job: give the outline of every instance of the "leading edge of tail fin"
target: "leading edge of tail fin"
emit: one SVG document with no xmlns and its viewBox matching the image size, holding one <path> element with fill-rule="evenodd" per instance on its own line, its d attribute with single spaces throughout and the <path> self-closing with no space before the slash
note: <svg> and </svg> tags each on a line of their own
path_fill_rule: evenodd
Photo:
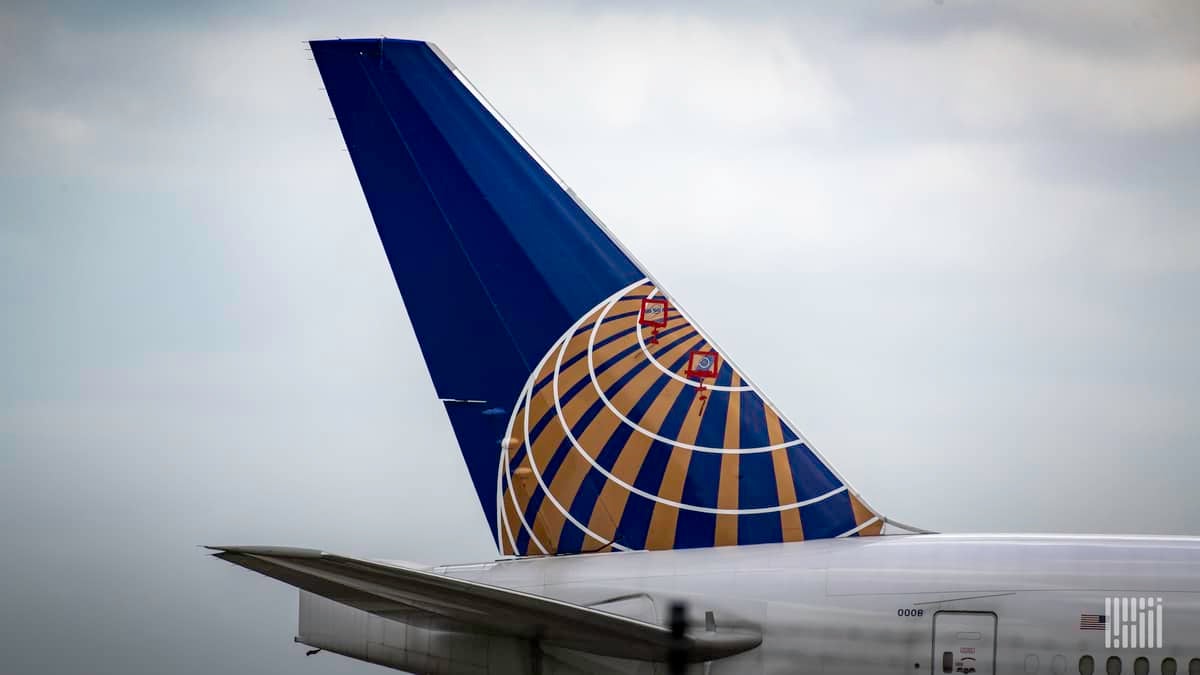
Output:
<svg viewBox="0 0 1200 675">
<path fill-rule="evenodd" d="M 846 484 L 643 269 L 508 128 L 463 76 L 428 42 L 385 39 L 312 41 L 312 50 L 434 384 L 444 404 L 499 549 L 508 556 L 611 550 L 688 548 L 881 534 L 885 521 Z"/>
</svg>

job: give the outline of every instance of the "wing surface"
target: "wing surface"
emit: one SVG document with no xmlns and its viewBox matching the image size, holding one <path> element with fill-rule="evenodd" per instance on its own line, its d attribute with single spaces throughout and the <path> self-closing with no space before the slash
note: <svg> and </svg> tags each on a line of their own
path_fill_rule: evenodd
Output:
<svg viewBox="0 0 1200 675">
<path fill-rule="evenodd" d="M 595 654 L 649 661 L 664 661 L 674 639 L 666 627 L 591 608 L 519 591 L 459 579 L 424 570 L 299 548 L 241 546 L 237 547 L 211 547 L 217 557 L 329 599 L 400 622 L 412 616 L 432 616 L 444 620 L 446 627 L 465 627 L 482 632 L 518 637 Z M 722 658 L 752 649 L 761 643 L 761 634 L 743 629 L 688 632 L 684 638 L 690 661 L 699 662 Z"/>
</svg>

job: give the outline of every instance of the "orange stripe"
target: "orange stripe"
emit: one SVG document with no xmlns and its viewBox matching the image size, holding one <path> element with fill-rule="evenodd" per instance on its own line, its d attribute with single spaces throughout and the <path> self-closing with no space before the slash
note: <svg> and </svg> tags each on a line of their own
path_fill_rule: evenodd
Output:
<svg viewBox="0 0 1200 675">
<path fill-rule="evenodd" d="M 718 495 L 718 508 L 727 509 L 737 509 L 739 495 L 738 476 L 740 460 L 740 455 L 726 453 L 722 457 Z M 725 424 L 724 447 L 728 449 L 740 449 L 740 392 L 730 391 Z M 717 546 L 737 544 L 737 515 L 717 515 L 715 542 Z M 742 383 L 736 371 L 732 376 L 730 386 L 737 387 Z"/>
<path fill-rule="evenodd" d="M 588 407 L 598 399 L 594 387 L 584 387 L 573 398 L 562 402 L 563 416 L 570 426 L 574 426 L 578 419 Z M 555 400 L 553 382 L 549 382 L 542 389 L 535 393 L 530 405 L 530 423 L 534 424 L 548 413 L 553 414 Z M 586 358 L 572 365 L 570 369 L 559 371 L 559 396 L 563 395 L 576 384 L 590 377 Z M 600 364 L 630 344 L 620 344 L 636 342 L 632 335 L 598 349 L 594 353 L 595 361 Z M 578 346 L 581 351 L 586 349 L 589 336 L 586 332 L 573 338 L 568 344 L 568 351 Z M 539 379 L 553 371 L 557 356 L 549 360 L 546 368 L 539 375 Z M 542 438 L 533 439 L 538 450 L 542 449 Z M 543 430 L 542 435 L 552 428 L 562 426 L 551 423 Z M 561 435 L 554 444 L 555 449 L 561 440 Z M 541 454 L 536 454 L 540 467 Z M 629 356 L 637 356 L 639 352 L 635 352 Z"/>
<path fill-rule="evenodd" d="M 674 327 L 676 323 L 681 321 L 689 325 L 691 324 L 672 306 L 668 309 L 667 316 L 667 325 L 658 329 L 660 332 Z M 639 321 L 638 331 L 641 333 L 646 344 L 650 347 L 654 334 L 654 327 L 641 325 Z"/>
<path fill-rule="evenodd" d="M 855 494 L 850 493 L 849 497 L 855 519 L 856 525 L 860 525 L 875 516 L 858 498 Z"/>
<path fill-rule="evenodd" d="M 564 363 L 575 355 L 585 352 L 591 338 L 591 331 L 601 310 L 597 310 L 584 323 L 576 334 L 569 338 L 563 356 Z M 566 392 L 588 375 L 588 366 L 586 357 L 561 370 L 558 377 L 560 394 Z M 539 405 L 531 407 L 531 421 L 539 420 L 553 404 L 553 381 L 548 381 L 533 392 L 532 400 L 539 401 Z M 627 328 L 632 324 L 636 325 L 636 318 L 631 319 L 612 320 L 607 317 L 597 332 L 597 342 L 604 340 L 620 330 Z M 636 300 L 619 301 L 608 316 L 631 311 L 637 311 L 640 301 Z M 558 354 L 556 349 L 534 381 L 539 382 L 552 372 L 557 362 Z M 636 335 L 632 334 L 614 342 L 620 343 L 625 349 L 636 342 Z M 602 360 L 599 349 L 594 355 L 598 363 Z"/>
<path fill-rule="evenodd" d="M 740 449 L 740 391 L 731 391 L 729 395 L 725 426 L 724 445 L 725 449 Z M 738 374 L 734 372 L 730 383 L 731 387 L 741 387 L 741 380 Z M 736 491 L 733 496 L 736 502 Z"/>
<path fill-rule="evenodd" d="M 573 500 L 591 467 L 587 461 L 574 450 L 564 462 L 550 487 L 554 495 L 565 505 Z M 621 423 L 619 418 L 606 406 L 601 408 L 593 420 L 578 438 L 581 447 L 592 457 L 596 457 Z M 653 383 L 664 375 L 655 368 L 647 366 L 611 396 L 610 400 L 616 408 L 627 415 Z M 611 387 L 618 378 L 612 371 L 627 371 L 645 359 L 640 350 L 624 358 L 621 363 L 599 376 L 598 380 L 602 388 Z M 666 355 L 671 360 L 679 358 L 689 347 L 685 344 L 670 350 Z M 593 402 L 599 398 L 593 388 L 592 395 L 585 397 Z M 615 531 L 616 525 L 614 521 L 607 529 Z M 633 364 L 624 364 L 624 360 L 632 360 Z M 585 399 L 582 393 L 575 399 Z M 634 435 L 646 437 L 635 431 Z"/>
<path fill-rule="evenodd" d="M 590 467 L 585 459 L 571 448 L 550 489 L 557 499 L 569 508 Z M 607 407 L 603 407 L 579 438 L 580 446 L 592 456 L 596 457 L 621 422 Z M 664 376 L 656 369 L 646 367 L 613 396 L 614 405 L 626 414 L 655 380 Z M 635 431 L 618 459 L 618 467 L 623 463 L 640 467 L 651 439 Z M 580 415 L 599 398 L 594 387 L 588 387 L 563 408 L 566 419 L 575 419 L 572 415 Z M 619 501 L 612 499 L 612 492 L 606 500 L 603 489 L 599 509 L 594 508 L 590 521 L 600 515 L 617 514 L 623 509 L 627 495 L 622 488 Z M 546 522 L 546 527 L 560 533 L 565 519 L 553 504 L 544 503 L 539 511 L 538 522 Z M 609 516 L 606 523 L 594 528 L 589 521 L 588 527 L 601 536 L 611 538 L 620 519 Z M 672 360 L 679 358 L 690 347 L 687 343 L 666 351 L 666 356 Z M 598 378 L 602 387 L 612 385 L 605 380 L 617 379 L 607 371 Z M 638 350 L 624 359 L 638 362 L 646 357 Z M 638 447 L 638 438 L 646 440 L 631 456 L 630 446 Z M 668 403 L 662 406 L 662 417 L 670 407 Z M 633 366 L 622 364 L 619 369 L 627 370 Z M 562 438 L 561 424 L 555 438 Z M 661 418 L 654 423 L 656 429 L 661 424 Z M 656 404 L 662 401 L 662 395 L 656 399 Z M 617 404 L 626 401 L 627 407 Z"/>
<path fill-rule="evenodd" d="M 531 393 L 530 418 L 531 426 L 541 419 L 554 408 L 554 380 L 552 377 L 542 386 Z M 557 377 L 560 395 L 563 394 L 588 373 L 586 359 L 582 359 L 571 366 L 560 371 Z M 568 339 L 563 356 L 564 362 L 573 354 L 586 349 L 590 335 L 590 331 L 584 331 Z M 536 381 L 541 381 L 553 373 L 558 361 L 558 350 L 555 350 L 547 360 L 545 366 L 538 374 Z"/>
<path fill-rule="evenodd" d="M 537 466 L 539 474 L 543 471 L 564 439 L 565 435 L 563 424 L 556 420 L 553 420 L 543 428 L 539 435 L 532 439 L 530 450 L 521 461 L 518 471 L 528 467 L 531 455 Z M 527 509 L 530 495 L 518 492 L 522 510 Z M 577 421 L 577 415 L 573 418 L 570 412 L 564 409 L 565 424 L 572 425 Z"/>
<path fill-rule="evenodd" d="M 564 507 L 569 508 L 590 468 L 590 464 L 571 447 L 550 486 L 550 491 Z M 596 456 L 621 422 L 606 406 L 600 409 L 596 416 L 584 431 L 577 436 L 580 446 L 592 456 Z M 587 386 L 563 406 L 564 417 L 571 421 L 571 427 L 593 405 L 599 400 L 599 393 L 594 386 Z M 550 541 L 557 542 L 566 523 L 565 515 L 547 499 L 539 509 L 535 527 L 543 526 L 553 534 Z M 626 356 L 596 378 L 602 390 L 612 386 L 619 377 L 644 360 L 645 356 L 638 350 Z M 646 368 L 620 391 L 643 392 L 661 374 Z M 559 435 L 560 442 L 566 435 Z"/>
<path fill-rule="evenodd" d="M 613 467 L 612 473 L 623 481 L 632 484 L 636 479 L 647 450 L 655 440 L 645 434 L 635 431 L 630 438 Z M 654 433 L 661 431 L 662 424 L 673 403 L 685 385 L 672 379 L 656 397 L 640 420 L 635 420 L 642 428 Z"/>
<path fill-rule="evenodd" d="M 564 396 L 576 386 L 590 379 L 589 363 L 585 357 L 559 372 L 559 395 Z M 593 353 L 593 362 L 598 366 L 636 344 L 636 337 L 633 333 L 596 349 Z M 640 350 L 635 350 L 597 376 L 597 380 L 607 374 L 616 379 L 624 375 L 645 357 Z M 553 388 L 551 383 L 547 383 L 537 394 L 538 399 L 542 404 L 532 409 L 531 420 L 537 420 L 553 407 Z M 563 399 L 563 405 L 569 405 L 577 398 L 590 392 L 594 394 L 591 387 L 585 386 L 570 399 Z M 573 349 L 575 341 L 582 338 L 582 345 L 578 351 L 587 350 L 587 336 L 578 336 L 567 349 Z M 594 396 L 588 404 L 595 401 Z"/>
<path fill-rule="evenodd" d="M 859 537 L 868 536 L 881 536 L 884 523 L 881 521 L 877 522 L 864 528 L 858 532 Z"/>
<path fill-rule="evenodd" d="M 791 470 L 786 447 L 772 451 L 772 456 L 779 504 L 793 503 L 797 501 Z M 803 531 L 798 507 L 780 512 L 783 541 L 799 541 L 803 539 Z M 784 443 L 780 419 L 769 406 L 764 406 L 768 432 L 769 444 L 774 445 Z"/>
<path fill-rule="evenodd" d="M 536 450 L 539 468 L 544 466 L 546 442 L 542 440 L 549 432 L 553 433 L 556 429 L 561 438 L 561 425 L 555 424 L 548 424 L 539 437 L 534 439 L 525 439 L 527 452 L 524 453 L 516 471 L 529 468 L 530 454 Z M 528 407 L 529 419 L 531 427 L 539 418 L 534 416 L 533 412 L 540 401 L 545 408 L 545 399 L 553 403 L 552 391 L 541 396 L 532 398 Z M 526 409 L 521 408 L 514 422 L 513 435 L 518 439 L 523 438 Z M 522 513 L 527 508 L 531 493 L 516 492 Z M 553 369 L 553 362 L 548 362 L 537 376 L 540 378 Z"/>
<path fill-rule="evenodd" d="M 654 382 L 664 375 L 657 369 L 647 366 L 608 398 L 609 402 L 627 417 Z M 621 420 L 605 405 L 600 410 L 584 432 L 594 441 L 584 443 L 581 435 L 580 444 L 591 456 L 598 456 Z M 631 354 L 595 378 L 602 390 L 610 389 L 624 374 L 645 360 L 643 354 L 639 351 Z M 666 358 L 672 360 L 682 357 L 690 346 L 685 344 L 677 346 L 665 354 Z M 581 392 L 576 398 L 587 403 L 589 407 L 601 398 L 593 386 L 588 396 Z M 607 434 L 602 434 L 597 438 L 591 428 L 597 424 L 608 430 Z M 666 415 L 666 408 L 671 408 L 668 401 L 661 416 Z M 656 405 L 662 400 L 660 396 L 654 400 Z M 563 493 L 554 488 L 554 494 L 558 495 Z M 571 399 L 571 404 L 575 404 L 575 399 Z"/>
<path fill-rule="evenodd" d="M 563 402 L 564 417 L 571 421 L 572 429 L 576 421 L 589 408 L 600 399 L 600 393 L 597 388 L 589 384 L 583 387 L 569 400 Z M 638 349 L 624 357 L 603 372 L 597 375 L 596 381 L 601 389 L 605 389 L 613 385 L 619 378 L 624 376 L 646 358 Z M 597 350 L 597 364 L 612 355 L 602 355 L 601 350 Z"/>
<path fill-rule="evenodd" d="M 607 480 L 588 522 L 588 528 L 603 537 L 612 538 L 616 530 L 630 493 L 612 480 Z M 613 474 L 627 483 L 634 484 L 653 439 L 635 430 L 626 442 L 611 470 Z M 648 431 L 658 432 L 684 384 L 672 379 L 665 386 L 636 423 Z M 634 379 L 612 396 L 613 405 L 627 416 L 653 382 L 664 376 L 659 370 L 648 365 Z M 686 342 L 666 352 L 662 347 L 654 349 L 656 358 L 661 357 L 670 362 L 681 357 L 695 345 Z M 606 408 L 600 412 L 601 416 L 615 416 Z"/>
<path fill-rule="evenodd" d="M 656 502 L 651 519 L 646 542 L 646 549 L 668 549 L 673 548 L 679 508 Z M 668 461 L 662 483 L 657 494 L 662 498 L 676 502 L 680 500 L 689 465 L 693 451 L 675 446 Z M 692 401 L 676 439 L 679 443 L 694 444 L 703 415 L 708 413 L 708 409 L 705 405 L 702 414 L 699 393 L 694 391 Z"/>
<path fill-rule="evenodd" d="M 613 537 L 629 497 L 629 492 L 615 482 L 608 481 L 602 491 L 598 501 L 599 508 L 593 511 L 590 528 L 598 534 Z M 634 484 L 649 448 L 655 439 L 635 431 L 630 437 L 611 470 L 612 474 L 627 484 Z M 645 430 L 658 434 L 672 405 L 684 387 L 678 380 L 670 379 L 642 416 L 634 421 Z M 698 338 L 693 342 L 685 342 L 665 355 L 668 362 L 672 362 L 703 342 Z M 663 356 L 660 349 L 655 356 Z"/>
<path fill-rule="evenodd" d="M 515 490 L 515 493 L 519 506 L 522 511 L 527 507 L 531 495 L 527 493 L 523 493 L 519 490 Z M 517 467 L 513 471 L 514 475 L 518 471 L 529 469 L 529 453 L 527 450 L 523 455 Z"/>
<path fill-rule="evenodd" d="M 527 509 L 534 491 L 540 488 L 530 473 L 530 455 L 537 461 L 539 469 L 544 468 L 565 437 L 561 423 L 551 422 L 529 445 L 514 475 L 514 481 L 519 483 L 515 492 L 521 512 Z M 548 381 L 544 386 L 532 393 L 528 407 L 529 421 L 533 424 L 554 407 L 553 382 Z M 554 509 L 558 521 L 536 517 L 531 525 L 543 545 L 553 552 L 557 536 L 552 540 L 546 536 L 547 531 L 560 532 L 563 517 Z M 585 350 L 600 309 L 596 309 L 581 326 L 587 328 L 568 339 L 567 350 Z M 556 349 L 543 365 L 533 381 L 541 381 L 553 373 L 558 355 Z M 640 306 L 640 299 L 620 300 L 609 314 L 637 311 Z M 525 410 L 523 406 L 518 412 L 512 435 L 523 442 Z M 505 508 L 509 515 L 509 524 L 515 528 L 523 527 L 511 502 L 505 494 Z M 624 321 L 604 321 L 598 332 L 601 336 L 616 332 Z M 582 411 L 564 409 L 563 413 L 567 424 L 574 425 Z M 631 293 L 648 292 L 653 286 L 644 283 Z M 587 377 L 587 361 L 583 358 L 579 363 L 582 376 Z M 530 540 L 528 553 L 541 553 Z M 560 371 L 560 394 L 563 390 L 561 384 L 565 379 Z M 532 487 L 524 487 L 524 483 L 532 483 Z M 521 474 L 525 479 L 518 479 L 517 474 Z"/>
<path fill-rule="evenodd" d="M 629 493 L 623 488 L 610 480 L 605 482 L 589 520 L 588 525 L 589 529 L 601 536 L 611 540 L 614 536 L 629 495 Z M 625 452 L 629 452 L 628 445 Z"/>
<path fill-rule="evenodd" d="M 629 497 L 629 492 L 615 482 L 609 480 L 602 491 L 598 501 L 600 507 L 593 512 L 591 529 L 599 534 L 613 535 Z M 629 485 L 635 482 L 649 448 L 655 439 L 638 432 L 633 432 L 610 472 Z M 644 429 L 658 433 L 673 403 L 679 395 L 684 385 L 673 378 L 664 387 L 639 420 L 634 420 Z M 606 516 L 612 521 L 612 525 L 606 528 L 596 520 Z M 687 350 L 691 345 L 681 345 L 680 350 Z"/>
<path fill-rule="evenodd" d="M 655 503 L 644 547 L 649 550 L 658 550 L 669 549 L 673 547 L 679 508 L 660 503 Z M 682 489 L 682 477 L 686 472 L 691 453 L 687 450 L 675 447 L 672 451 L 666 467 L 663 481 L 664 485 L 658 492 L 659 496 L 677 501 Z M 678 485 L 665 485 L 669 482 L 678 482 Z"/>
<path fill-rule="evenodd" d="M 560 372 L 558 378 L 560 395 L 563 395 L 589 377 L 589 368 L 588 359 L 584 357 L 565 367 Z M 591 358 L 597 366 L 636 344 L 637 340 L 636 331 L 595 349 Z M 637 325 L 636 318 L 627 317 L 622 319 L 614 320 L 606 318 L 598 330 L 596 343 L 599 343 L 621 330 Z M 564 363 L 580 354 L 585 353 L 591 338 L 590 330 L 584 330 L 569 340 L 563 355 Z M 533 399 L 553 403 L 553 398 L 541 398 L 543 394 L 553 391 L 553 383 L 548 381 L 533 392 Z M 532 419 L 540 419 L 550 407 L 539 405 L 531 409 Z M 557 352 L 549 360 L 549 370 L 539 374 L 537 381 L 541 381 L 553 368 L 557 359 Z M 670 337 L 674 341 L 696 331 L 690 327 Z M 655 347 L 649 347 L 650 351 L 654 351 Z"/>
<path fill-rule="evenodd" d="M 664 376 L 656 369 L 648 366 L 632 380 L 638 382 L 638 389 L 628 384 L 617 393 L 616 397 L 609 399 L 617 409 L 627 414 L 654 380 Z M 585 411 L 599 400 L 599 392 L 595 386 L 585 386 L 573 397 L 563 405 L 563 415 L 572 428 Z M 597 382 L 602 389 L 610 387 L 646 358 L 639 350 L 629 354 L 597 377 Z M 687 352 L 690 346 L 686 342 L 656 356 L 663 356 L 672 361 L 677 359 Z M 598 415 L 611 413 L 605 406 Z M 618 406 L 618 402 L 628 404 Z M 534 441 L 540 443 L 540 438 Z"/>
<path fill-rule="evenodd" d="M 855 519 L 856 526 L 860 525 L 874 518 L 878 515 L 869 509 L 854 493 L 849 493 L 850 500 Z M 861 534 L 866 531 L 873 529 L 873 526 L 860 530 L 860 536 L 866 536 Z"/>
<path fill-rule="evenodd" d="M 590 464 L 575 448 L 566 450 L 567 454 L 550 486 L 550 490 L 565 508 L 569 508 L 590 468 Z M 584 448 L 603 447 L 604 442 L 610 437 L 619 423 L 618 418 L 611 414 L 598 416 L 578 438 L 580 446 Z M 563 527 L 576 527 L 566 523 L 566 517 L 546 498 L 540 508 L 535 521 L 540 524 L 544 523 L 549 535 L 549 539 L 556 551 Z M 585 540 L 584 548 L 594 547 Z M 595 544 L 606 543 L 603 539 Z"/>
<path fill-rule="evenodd" d="M 524 462 L 512 475 L 511 489 L 515 492 L 519 501 L 528 502 L 533 492 L 539 489 L 531 469 Z M 509 521 L 510 527 L 524 529 L 520 516 L 515 510 L 511 499 L 506 499 L 505 508 L 509 515 Z M 538 540 L 552 552 L 548 544 L 547 532 L 544 527 L 540 527 L 537 521 L 529 524 Z M 525 554 L 541 554 L 541 552 L 533 542 L 532 537 L 527 544 Z"/>
</svg>

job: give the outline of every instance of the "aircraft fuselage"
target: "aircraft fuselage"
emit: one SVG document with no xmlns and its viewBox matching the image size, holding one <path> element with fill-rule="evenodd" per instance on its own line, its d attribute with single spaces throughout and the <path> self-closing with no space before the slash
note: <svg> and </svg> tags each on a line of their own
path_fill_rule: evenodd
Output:
<svg viewBox="0 0 1200 675">
<path fill-rule="evenodd" d="M 532 558 L 436 568 L 441 574 L 542 595 L 658 623 L 666 622 L 671 602 L 686 602 L 692 622 L 717 627 L 751 627 L 762 631 L 762 646 L 742 654 L 694 667 L 692 673 L 814 673 L 860 675 L 891 673 L 1079 673 L 1090 656 L 1095 673 L 1111 672 L 1110 657 L 1121 659 L 1120 673 L 1169 673 L 1172 659 L 1178 674 L 1198 672 L 1200 660 L 1200 538 L 1012 535 L 915 535 L 702 549 Z M 663 665 L 590 656 L 564 649 L 524 650 L 499 648 L 497 640 L 417 626 L 398 631 L 397 621 L 372 616 L 306 593 L 302 608 L 300 641 L 393 667 L 442 665 L 440 672 L 643 673 L 666 672 Z M 1115 614 L 1125 601 L 1124 617 Z"/>
</svg>

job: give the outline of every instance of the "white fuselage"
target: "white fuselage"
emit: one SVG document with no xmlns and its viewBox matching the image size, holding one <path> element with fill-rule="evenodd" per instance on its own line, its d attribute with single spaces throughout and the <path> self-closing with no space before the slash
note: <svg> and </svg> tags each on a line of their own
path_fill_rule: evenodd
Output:
<svg viewBox="0 0 1200 675">
<path fill-rule="evenodd" d="M 763 631 L 762 646 L 743 654 L 695 667 L 690 672 L 717 674 L 812 673 L 857 675 L 957 672 L 1079 674 L 1081 657 L 1091 656 L 1095 673 L 1105 673 L 1109 657 L 1121 658 L 1121 673 L 1142 672 L 1138 657 L 1148 659 L 1148 673 L 1168 672 L 1172 658 L 1179 674 L 1189 673 L 1191 659 L 1200 659 L 1200 538 L 1007 535 L 911 535 L 674 551 L 617 553 L 508 560 L 436 568 L 442 574 L 543 595 L 659 623 L 665 623 L 671 602 L 684 601 L 696 625 L 749 626 Z M 635 673 L 665 672 L 665 666 L 595 657 L 548 648 L 531 665 L 528 654 L 494 648 L 458 669 L 437 653 L 454 654 L 453 642 L 427 635 L 387 629 L 396 622 L 346 608 L 331 610 L 332 602 L 306 594 L 302 606 L 300 641 L 387 665 L 412 667 L 414 650 L 421 649 L 446 672 Z M 1100 614 L 1111 628 L 1114 610 L 1105 610 L 1107 598 L 1151 598 L 1162 607 L 1148 625 L 1145 611 L 1126 624 L 1125 646 L 1114 646 L 1110 628 L 1084 629 Z"/>
</svg>

